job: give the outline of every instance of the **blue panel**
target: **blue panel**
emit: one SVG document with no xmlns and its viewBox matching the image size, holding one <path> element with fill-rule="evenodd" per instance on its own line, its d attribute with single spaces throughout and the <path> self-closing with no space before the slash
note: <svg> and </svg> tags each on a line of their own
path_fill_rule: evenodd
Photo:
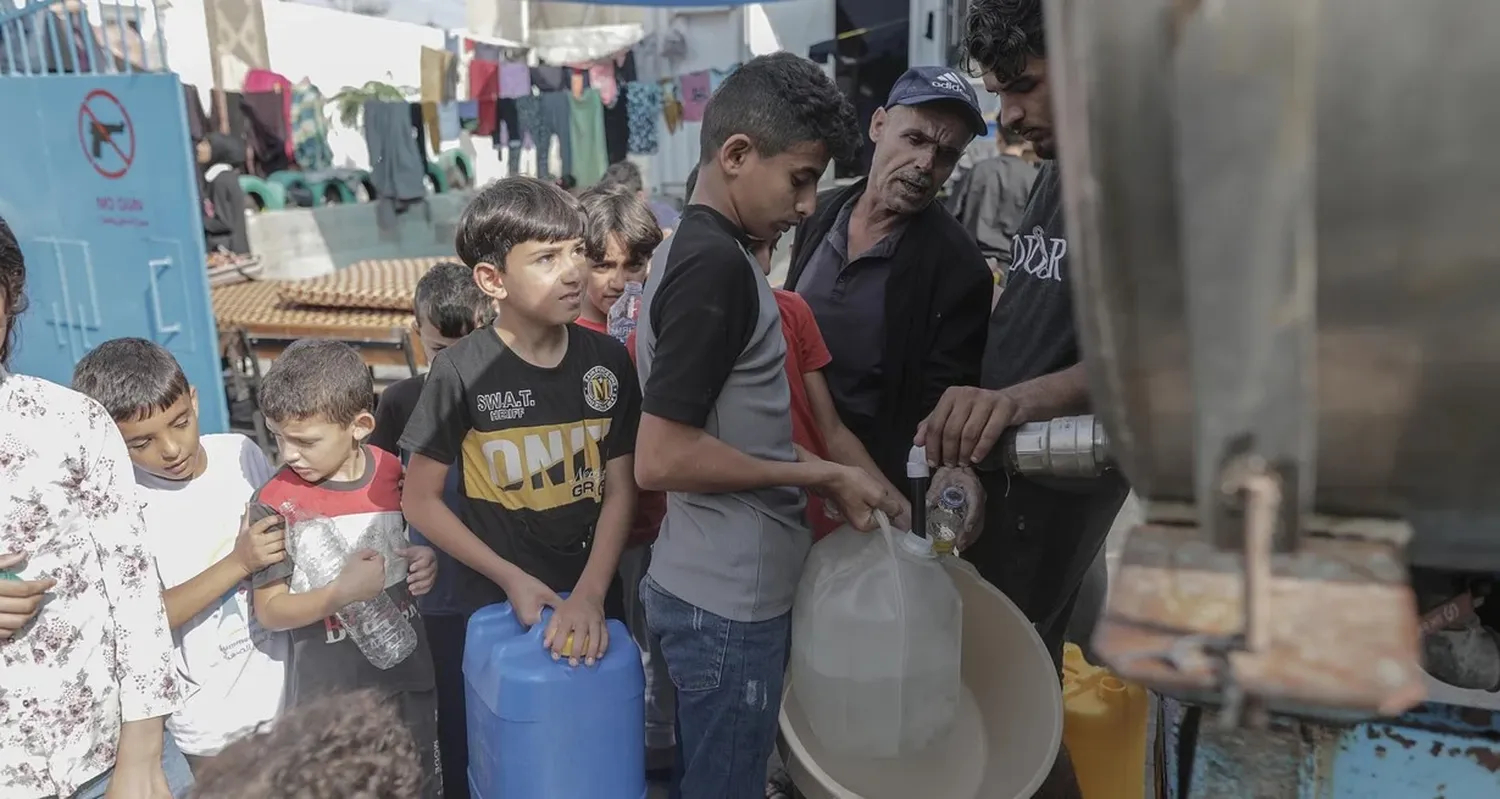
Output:
<svg viewBox="0 0 1500 799">
<path fill-rule="evenodd" d="M 199 392 L 202 431 L 221 432 L 229 426 L 206 270 L 197 171 L 187 130 L 182 88 L 175 74 L 122 75 L 48 75 L 32 77 L 0 77 L 0 107 L 7 110 L 6 124 L 0 127 L 0 211 L 18 237 L 27 260 L 30 309 L 23 317 L 12 369 L 67 384 L 77 359 L 109 337 L 136 336 L 156 341 L 172 351 Z"/>
<path fill-rule="evenodd" d="M 1491 711 L 1429 705 L 1390 723 L 1366 723 L 1344 732 L 1334 744 L 1322 744 L 1312 762 L 1331 763 L 1331 773 L 1305 793 L 1314 799 L 1375 799 L 1415 797 L 1440 797 L 1458 799 L 1500 796 L 1500 730 Z"/>
</svg>

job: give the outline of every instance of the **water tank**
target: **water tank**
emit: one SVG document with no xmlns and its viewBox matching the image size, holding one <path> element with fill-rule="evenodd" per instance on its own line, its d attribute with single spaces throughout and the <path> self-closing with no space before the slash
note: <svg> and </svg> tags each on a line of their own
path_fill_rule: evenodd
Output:
<svg viewBox="0 0 1500 799">
<path fill-rule="evenodd" d="M 474 799 L 643 799 L 646 795 L 644 725 L 644 677 L 640 653 L 624 625 L 616 620 L 608 620 L 609 650 L 595 666 L 569 666 L 566 660 L 557 663 L 541 643 L 550 610 L 545 611 L 542 622 L 527 630 L 507 603 L 482 608 L 469 619 L 463 665 L 469 733 L 469 782 Z"/>
</svg>

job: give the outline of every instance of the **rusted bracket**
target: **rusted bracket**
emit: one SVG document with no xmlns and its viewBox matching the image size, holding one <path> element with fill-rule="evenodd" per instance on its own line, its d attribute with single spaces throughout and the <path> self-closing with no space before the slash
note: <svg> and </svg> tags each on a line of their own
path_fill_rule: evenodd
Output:
<svg viewBox="0 0 1500 799">
<path fill-rule="evenodd" d="M 1297 550 L 1277 553 L 1270 545 L 1275 530 L 1263 520 L 1277 517 L 1275 480 L 1251 462 L 1242 471 L 1228 470 L 1226 489 L 1241 491 L 1245 504 L 1245 551 L 1220 550 L 1204 540 L 1193 522 L 1196 512 L 1186 505 L 1151 508 L 1147 523 L 1136 528 L 1126 542 L 1103 620 L 1093 642 L 1098 653 L 1123 678 L 1189 701 L 1220 705 L 1222 724 L 1257 726 L 1271 713 L 1338 721 L 1401 713 L 1424 699 L 1415 599 L 1401 554 L 1410 532 L 1402 522 L 1305 517 Z"/>
</svg>

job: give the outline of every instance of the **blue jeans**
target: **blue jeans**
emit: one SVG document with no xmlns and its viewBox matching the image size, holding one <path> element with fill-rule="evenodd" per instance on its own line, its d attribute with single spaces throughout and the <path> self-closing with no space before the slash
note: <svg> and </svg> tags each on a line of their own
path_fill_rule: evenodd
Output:
<svg viewBox="0 0 1500 799">
<path fill-rule="evenodd" d="M 175 743 L 170 733 L 164 733 L 162 765 L 165 776 L 174 799 L 184 799 L 188 796 L 194 781 L 188 762 Z M 83 786 L 70 799 L 102 799 L 108 791 L 112 770 L 101 775 Z"/>
<path fill-rule="evenodd" d="M 640 594 L 651 630 L 659 637 L 669 676 L 677 690 L 677 717 L 680 776 L 672 795 L 681 799 L 764 799 L 768 761 L 774 749 L 790 641 L 791 613 L 762 622 L 737 622 L 722 618 L 689 604 L 666 592 L 648 576 L 642 580 Z"/>
</svg>

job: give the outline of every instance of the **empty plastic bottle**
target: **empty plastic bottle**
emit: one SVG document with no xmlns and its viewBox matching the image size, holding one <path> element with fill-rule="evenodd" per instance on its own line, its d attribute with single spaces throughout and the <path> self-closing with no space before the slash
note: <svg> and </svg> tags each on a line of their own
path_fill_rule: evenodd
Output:
<svg viewBox="0 0 1500 799">
<path fill-rule="evenodd" d="M 951 554 L 962 531 L 968 501 L 965 490 L 958 486 L 949 486 L 940 493 L 937 503 L 928 511 L 927 528 L 927 537 L 931 541 L 934 552 L 938 554 Z"/>
<path fill-rule="evenodd" d="M 640 282 L 627 282 L 621 297 L 612 305 L 608 315 L 607 328 L 609 334 L 624 344 L 636 327 L 637 319 L 642 302 L 644 287 Z"/>
<path fill-rule="evenodd" d="M 388 669 L 402 662 L 414 652 L 418 642 L 415 630 L 388 594 L 382 592 L 373 598 L 347 605 L 336 614 L 345 630 L 371 664 L 381 669 Z M 304 511 L 288 501 L 281 506 L 281 514 L 288 522 L 288 536 L 297 568 L 306 575 L 306 585 L 295 585 L 296 590 L 305 591 L 327 586 L 336 580 L 352 552 L 332 520 L 324 516 Z M 391 553 L 382 553 L 389 559 Z"/>
</svg>

